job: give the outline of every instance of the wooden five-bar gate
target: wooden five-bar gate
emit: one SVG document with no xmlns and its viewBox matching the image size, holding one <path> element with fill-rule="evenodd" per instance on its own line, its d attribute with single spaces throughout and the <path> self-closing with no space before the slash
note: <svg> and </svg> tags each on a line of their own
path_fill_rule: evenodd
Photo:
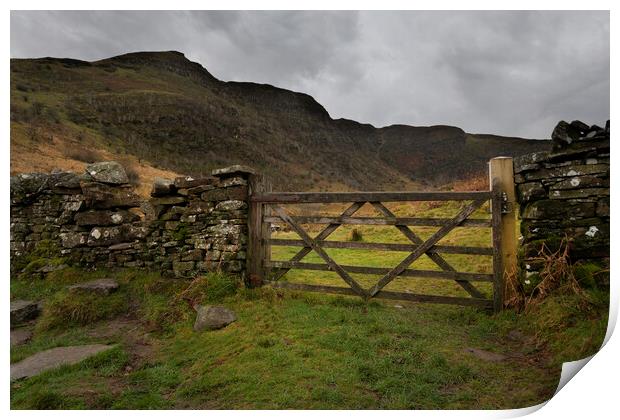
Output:
<svg viewBox="0 0 620 420">
<path fill-rule="evenodd" d="M 512 158 L 495 158 L 490 163 L 490 183 L 492 187 L 487 191 L 455 192 L 268 192 L 258 178 L 254 178 L 250 186 L 250 236 L 248 270 L 251 284 L 318 292 L 357 295 L 365 299 L 375 298 L 468 305 L 492 308 L 497 312 L 503 307 L 504 278 L 507 266 L 514 264 L 516 247 L 514 211 L 511 204 L 515 200 L 512 176 Z M 349 266 L 339 264 L 326 252 L 325 248 L 339 248 L 409 252 L 407 256 L 393 268 Z M 326 239 L 342 225 L 375 225 L 394 226 L 409 240 L 411 244 L 332 241 Z M 434 278 L 454 280 L 470 297 L 442 296 L 383 290 L 387 285 L 398 277 Z M 384 203 L 414 201 L 467 201 L 453 218 L 439 218 L 397 217 Z M 457 227 L 491 228 L 492 240 L 489 247 L 455 246 L 442 246 L 437 243 Z M 348 287 L 282 282 L 281 278 L 291 269 L 323 270 L 336 272 Z M 474 273 L 458 272 L 441 254 L 489 255 L 493 257 L 493 273 Z M 285 209 L 285 205 L 310 203 L 351 203 L 339 216 L 295 216 Z M 272 261 L 270 245 L 302 247 L 289 261 Z M 272 224 L 287 224 L 301 239 L 271 239 Z M 421 270 L 408 268 L 424 254 L 438 266 L 439 270 Z M 365 288 L 350 274 L 372 274 L 381 276 L 372 287 Z M 409 226 L 430 226 L 439 227 L 436 232 L 423 241 Z M 491 219 L 477 219 L 469 217 L 486 203 L 490 203 Z M 368 203 L 381 217 L 362 217 L 354 214 Z M 493 297 L 488 297 L 475 286 L 474 282 L 492 282 Z M 303 228 L 308 224 L 326 225 L 314 238 Z M 313 251 L 325 262 L 321 263 L 302 262 L 302 259 Z"/>
</svg>

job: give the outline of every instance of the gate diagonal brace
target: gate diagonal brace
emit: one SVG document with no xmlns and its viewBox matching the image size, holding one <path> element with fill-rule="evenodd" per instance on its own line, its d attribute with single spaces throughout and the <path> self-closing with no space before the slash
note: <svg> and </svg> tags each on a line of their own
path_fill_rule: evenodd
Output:
<svg viewBox="0 0 620 420">
<path fill-rule="evenodd" d="M 337 228 L 341 226 L 341 223 L 332 223 L 325 227 L 314 239 L 316 241 L 324 240 L 336 230 Z M 339 217 L 350 217 L 360 209 L 366 202 L 355 202 L 344 211 Z M 290 262 L 299 262 L 308 254 L 313 250 L 310 246 L 307 246 L 302 249 L 290 259 Z M 274 274 L 271 280 L 276 281 L 286 274 L 291 268 L 285 268 L 280 270 L 275 274 Z"/>
<path fill-rule="evenodd" d="M 389 272 L 372 288 L 367 292 L 371 297 L 376 295 L 384 287 L 407 268 L 412 263 L 429 250 L 434 245 L 474 212 L 488 200 L 477 200 L 467 206 L 445 225 L 441 228 L 427 240 L 418 246 L 419 247 L 393 269 Z"/>
<path fill-rule="evenodd" d="M 440 268 L 444 271 L 454 272 L 458 271 L 454 267 L 445 260 L 442 256 L 435 252 L 426 252 L 425 254 Z M 479 298 L 485 298 L 485 295 L 481 292 L 472 284 L 466 280 L 455 279 L 456 283 L 469 293 L 472 297 Z M 425 242 L 407 226 L 403 225 L 394 225 L 400 231 L 415 245 L 419 245 Z M 372 206 L 386 217 L 396 217 L 387 207 L 380 202 L 371 202 Z"/>
<path fill-rule="evenodd" d="M 272 207 L 281 219 L 288 223 L 291 227 L 306 243 L 310 247 L 320 256 L 324 259 L 330 268 L 340 275 L 340 276 L 351 288 L 355 292 L 362 297 L 367 298 L 369 293 L 364 289 L 322 249 L 322 247 L 317 244 L 316 241 L 309 236 L 285 211 L 282 207 L 273 204 Z"/>
</svg>

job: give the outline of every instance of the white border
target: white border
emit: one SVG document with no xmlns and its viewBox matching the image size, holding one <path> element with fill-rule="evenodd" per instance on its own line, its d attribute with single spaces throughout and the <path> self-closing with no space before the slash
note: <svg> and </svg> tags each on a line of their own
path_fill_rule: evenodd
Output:
<svg viewBox="0 0 620 420">
<path fill-rule="evenodd" d="M 191 0 L 136 2 L 114 0 L 85 2 L 67 1 L 7 1 L 8 7 L 3 17 L 5 60 L 2 70 L 4 77 L 2 110 L 5 153 L 1 156 L 6 173 L 1 192 L 4 202 L 2 206 L 3 221 L 1 229 L 3 233 L 2 252 L 5 285 L 2 291 L 3 302 L 9 303 L 8 279 L 9 275 L 8 229 L 9 225 L 9 192 L 8 173 L 10 165 L 9 154 L 9 97 L 10 17 L 9 10 L 34 10 L 38 9 L 77 10 L 85 9 L 104 10 L 188 10 L 211 9 L 265 10 L 272 9 L 303 10 L 308 9 L 331 10 L 520 10 L 528 9 L 549 10 L 611 10 L 611 74 L 617 74 L 614 28 L 618 21 L 612 6 L 618 2 L 595 0 L 586 2 L 566 1 L 558 2 L 538 0 L 508 1 L 419 1 L 415 2 L 400 0 L 365 1 L 361 0 L 353 2 L 331 0 L 299 1 L 201 1 Z M 387 415 L 400 418 L 470 418 L 474 419 L 516 417 L 531 413 L 532 418 L 587 418 L 603 419 L 617 416 L 618 355 L 620 355 L 620 345 L 617 337 L 610 336 L 617 318 L 619 288 L 615 278 L 612 274 L 612 305 L 606 345 L 583 369 L 575 380 L 570 381 L 547 404 L 519 410 L 493 411 L 392 411 L 388 412 L 368 411 L 339 411 L 318 413 L 307 411 L 220 411 L 205 413 L 198 411 L 158 412 L 88 412 L 89 417 L 119 416 L 167 418 L 171 415 L 184 417 L 205 416 L 228 419 L 232 417 L 247 416 L 272 420 L 292 416 L 313 419 L 316 415 L 342 418 L 365 418 Z M 13 418 L 44 417 L 69 419 L 85 416 L 84 412 L 36 412 L 12 411 L 8 414 Z M 2 406 L 4 412 L 9 411 L 9 364 L 3 366 L 5 376 Z M 616 224 L 612 224 L 612 273 L 615 273 L 616 259 L 615 238 L 620 231 Z M 617 121 L 613 99 L 617 97 L 617 88 L 612 77 L 611 84 L 611 119 Z M 9 328 L 9 313 L 5 309 L 2 313 L 5 338 Z M 8 345 L 4 344 L 1 351 L 4 360 L 9 361 Z M 611 205 L 612 213 L 616 213 L 618 200 L 613 195 Z M 612 184 L 617 185 L 618 173 L 614 168 L 612 172 Z"/>
</svg>

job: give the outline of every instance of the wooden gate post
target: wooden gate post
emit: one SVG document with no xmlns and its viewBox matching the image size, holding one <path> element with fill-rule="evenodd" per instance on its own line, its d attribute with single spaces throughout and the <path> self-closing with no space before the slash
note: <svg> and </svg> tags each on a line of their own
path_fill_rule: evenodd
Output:
<svg viewBox="0 0 620 420">
<path fill-rule="evenodd" d="M 497 157 L 489 160 L 489 176 L 491 189 L 497 192 L 497 197 L 494 197 L 493 204 L 498 205 L 499 209 L 493 208 L 494 232 L 493 231 L 495 253 L 499 250 L 499 260 L 494 262 L 494 269 L 496 276 L 496 280 L 494 284 L 494 308 L 496 312 L 503 308 L 505 283 L 508 275 L 516 274 L 517 262 L 516 201 L 513 166 L 513 159 L 509 157 Z"/>
<path fill-rule="evenodd" d="M 250 287 L 258 287 L 262 285 L 264 279 L 263 260 L 264 255 L 263 236 L 263 203 L 253 201 L 252 198 L 256 193 L 264 192 L 265 188 L 263 177 L 258 174 L 251 174 L 249 178 L 249 189 L 248 193 L 249 203 L 248 229 L 247 276 L 246 284 Z"/>
</svg>

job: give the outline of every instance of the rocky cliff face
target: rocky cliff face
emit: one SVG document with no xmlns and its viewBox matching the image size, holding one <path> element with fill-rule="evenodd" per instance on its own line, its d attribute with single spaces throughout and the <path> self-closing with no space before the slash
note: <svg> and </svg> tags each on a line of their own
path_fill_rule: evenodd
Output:
<svg viewBox="0 0 620 420">
<path fill-rule="evenodd" d="M 479 172 L 484 172 L 489 158 L 499 155 L 515 155 L 545 149 L 546 145 L 539 141 L 468 134 L 454 126 L 415 127 L 401 125 L 379 128 L 349 120 L 331 118 L 325 108 L 308 95 L 262 84 L 219 81 L 201 66 L 188 60 L 179 52 L 144 52 L 127 54 L 91 63 L 77 60 L 49 58 L 11 61 L 11 142 L 30 149 L 34 143 L 45 143 L 54 148 L 54 137 L 65 137 L 80 147 L 101 147 L 120 155 L 128 153 L 178 173 L 207 174 L 214 168 L 239 163 L 252 166 L 272 180 L 276 189 L 333 189 L 390 190 L 438 185 Z"/>
</svg>

